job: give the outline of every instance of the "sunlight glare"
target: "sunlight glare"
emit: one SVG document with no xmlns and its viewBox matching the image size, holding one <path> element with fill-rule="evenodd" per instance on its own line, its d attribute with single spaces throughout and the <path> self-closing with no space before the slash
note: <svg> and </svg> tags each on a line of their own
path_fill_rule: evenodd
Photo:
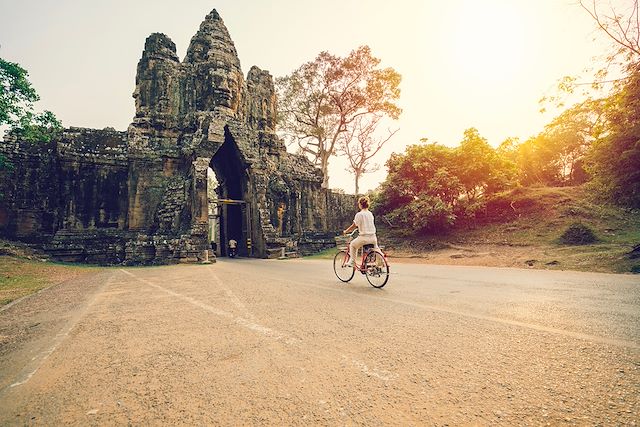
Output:
<svg viewBox="0 0 640 427">
<path fill-rule="evenodd" d="M 525 2 L 501 0 L 487 0 L 483 1 L 471 0 L 456 3 L 460 4 L 454 12 L 452 27 L 454 32 L 454 38 L 451 52 L 453 65 L 464 77 L 478 84 L 512 83 L 521 78 L 524 71 L 524 59 L 531 41 L 527 38 L 533 37 L 533 29 L 525 9 Z"/>
</svg>

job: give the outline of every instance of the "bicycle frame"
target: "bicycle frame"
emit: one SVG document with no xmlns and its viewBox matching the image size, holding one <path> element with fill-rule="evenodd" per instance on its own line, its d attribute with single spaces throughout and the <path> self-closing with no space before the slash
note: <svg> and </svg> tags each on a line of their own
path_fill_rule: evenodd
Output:
<svg viewBox="0 0 640 427">
<path fill-rule="evenodd" d="M 361 260 L 359 264 L 354 263 L 354 268 L 361 272 L 366 272 L 365 260 L 368 254 L 373 251 L 376 251 L 382 255 L 387 263 L 388 265 L 388 260 L 386 255 L 378 246 L 378 249 L 373 248 L 365 250 L 362 247 L 362 256 Z M 346 254 L 342 264 L 343 267 L 349 262 L 350 258 L 350 242 L 347 247 Z"/>
</svg>

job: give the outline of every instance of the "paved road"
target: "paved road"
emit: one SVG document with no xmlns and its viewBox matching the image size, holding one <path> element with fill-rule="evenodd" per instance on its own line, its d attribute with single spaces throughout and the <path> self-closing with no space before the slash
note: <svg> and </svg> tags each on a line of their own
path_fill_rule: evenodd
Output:
<svg viewBox="0 0 640 427">
<path fill-rule="evenodd" d="M 589 425 L 634 425 L 640 418 L 640 280 L 638 276 L 510 269 L 393 264 L 394 273 L 384 290 L 374 289 L 359 275 L 347 286 L 334 278 L 329 261 L 310 260 L 274 261 L 236 259 L 211 265 L 107 269 L 90 279 L 61 284 L 0 312 L 0 420 L 0 424 L 95 425 L 149 424 L 292 425 L 525 425 L 566 424 Z"/>
</svg>

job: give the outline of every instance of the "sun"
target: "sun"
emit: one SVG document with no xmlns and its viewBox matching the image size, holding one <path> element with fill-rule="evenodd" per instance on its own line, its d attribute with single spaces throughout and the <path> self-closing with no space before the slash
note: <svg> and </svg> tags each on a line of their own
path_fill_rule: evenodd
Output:
<svg viewBox="0 0 640 427">
<path fill-rule="evenodd" d="M 519 78 L 524 71 L 525 58 L 532 34 L 531 17 L 524 8 L 523 2 L 511 0 L 469 0 L 457 2 L 458 6 L 451 17 L 452 41 L 450 52 L 454 67 L 467 78 L 478 84 L 490 84 L 507 83 Z"/>
</svg>

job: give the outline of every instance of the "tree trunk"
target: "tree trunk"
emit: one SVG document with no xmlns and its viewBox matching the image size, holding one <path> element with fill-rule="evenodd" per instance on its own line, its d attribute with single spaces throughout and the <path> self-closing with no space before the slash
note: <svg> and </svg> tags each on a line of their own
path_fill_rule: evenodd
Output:
<svg viewBox="0 0 640 427">
<path fill-rule="evenodd" d="M 359 194 L 359 179 L 361 174 L 357 171 L 355 173 L 355 195 L 358 196 Z"/>
<path fill-rule="evenodd" d="M 329 183 L 328 164 L 329 158 L 330 156 L 325 153 L 321 153 L 321 168 L 323 175 L 323 181 L 321 185 L 322 188 L 329 188 Z"/>
</svg>

